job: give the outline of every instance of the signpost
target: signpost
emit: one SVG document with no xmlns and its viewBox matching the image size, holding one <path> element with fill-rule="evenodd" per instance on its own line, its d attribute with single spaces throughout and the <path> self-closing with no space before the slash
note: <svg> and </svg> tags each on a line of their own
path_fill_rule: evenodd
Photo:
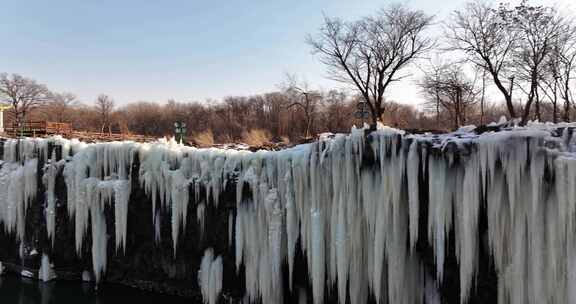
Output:
<svg viewBox="0 0 576 304">
<path fill-rule="evenodd" d="M 182 143 L 183 139 L 187 132 L 186 123 L 178 121 L 174 123 L 175 131 L 175 140 L 180 143 Z"/>
<path fill-rule="evenodd" d="M 355 118 L 360 119 L 362 120 L 362 124 L 364 124 L 366 119 L 369 118 L 370 113 L 369 110 L 368 106 L 366 102 L 359 102 L 357 105 L 357 111 L 354 112 L 354 114 Z"/>
<path fill-rule="evenodd" d="M 6 105 L 0 104 L 0 134 L 4 133 L 4 121 L 3 112 L 6 110 L 11 108 L 11 105 Z"/>
</svg>

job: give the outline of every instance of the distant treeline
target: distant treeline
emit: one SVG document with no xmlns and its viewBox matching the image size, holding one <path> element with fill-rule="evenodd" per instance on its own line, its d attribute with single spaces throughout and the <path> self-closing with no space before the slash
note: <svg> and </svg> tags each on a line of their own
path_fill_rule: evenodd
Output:
<svg viewBox="0 0 576 304">
<path fill-rule="evenodd" d="M 292 84 L 283 89 L 268 93 L 250 96 L 231 96 L 219 101 L 191 102 L 179 102 L 172 100 L 163 103 L 140 101 L 118 106 L 108 95 L 101 95 L 92 103 L 82 103 L 71 94 L 48 93 L 41 102 L 28 109 L 24 120 L 41 120 L 71 123 L 74 130 L 98 132 L 127 133 L 157 136 L 174 136 L 175 122 L 185 122 L 187 126 L 187 135 L 189 139 L 197 141 L 201 144 L 237 142 L 246 142 L 254 144 L 269 141 L 285 141 L 298 142 L 308 137 L 312 137 L 325 132 L 337 133 L 348 132 L 353 125 L 361 126 L 363 122 L 369 123 L 369 118 L 361 119 L 356 116 L 358 104 L 363 100 L 356 95 L 337 90 L 323 91 L 304 91 Z M 435 111 L 418 110 L 416 106 L 391 102 L 386 102 L 387 109 L 382 118 L 383 123 L 390 126 L 406 129 L 422 129 L 451 130 L 451 114 L 447 111 L 441 110 L 438 117 Z M 502 105 L 489 104 L 485 107 L 484 121 L 493 121 L 506 114 L 506 110 Z M 480 115 L 478 107 L 471 107 L 468 111 L 468 123 L 480 124 Z M 15 110 L 7 111 L 6 120 L 8 124 L 15 122 Z M 23 78 L 32 83 L 36 83 L 32 80 Z"/>
</svg>

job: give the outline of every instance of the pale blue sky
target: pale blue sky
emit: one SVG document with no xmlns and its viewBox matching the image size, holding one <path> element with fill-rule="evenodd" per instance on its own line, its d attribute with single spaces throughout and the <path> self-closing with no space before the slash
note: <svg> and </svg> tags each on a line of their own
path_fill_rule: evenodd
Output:
<svg viewBox="0 0 576 304">
<path fill-rule="evenodd" d="M 91 102 L 100 93 L 109 94 L 120 103 L 140 100 L 163 101 L 172 98 L 182 101 L 201 100 L 232 95 L 246 95 L 275 90 L 286 72 L 297 74 L 316 88 L 330 88 L 343 86 L 326 79 L 323 67 L 311 53 L 304 40 L 307 33 L 314 33 L 320 25 L 323 13 L 349 19 L 368 14 L 391 2 L 379 0 L 367 0 L 217 1 L 77 0 L 55 1 L 0 0 L 0 72 L 19 73 L 33 78 L 57 91 L 67 91 L 77 94 L 83 102 Z M 407 4 L 442 17 L 463 4 L 463 0 L 436 1 L 412 0 Z M 390 94 L 392 98 L 408 102 L 418 99 L 417 91 L 412 84 L 415 79 L 407 79 L 405 84 L 397 86 Z"/>
</svg>

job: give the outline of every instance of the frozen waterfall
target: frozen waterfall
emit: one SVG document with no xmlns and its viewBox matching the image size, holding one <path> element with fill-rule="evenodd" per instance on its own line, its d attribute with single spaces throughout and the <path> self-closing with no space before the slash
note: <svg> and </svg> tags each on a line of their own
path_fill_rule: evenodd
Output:
<svg viewBox="0 0 576 304">
<path fill-rule="evenodd" d="M 498 276 L 498 303 L 576 303 L 576 265 L 576 140 L 573 134 L 576 124 L 532 124 L 527 127 L 504 128 L 479 134 L 463 131 L 440 135 L 416 135 L 384 127 L 367 135 L 363 129 L 354 129 L 350 135 L 341 135 L 279 151 L 245 151 L 186 147 L 167 140 L 150 143 L 121 142 L 88 144 L 63 138 L 4 140 L 0 165 L 0 226 L 21 241 L 26 234 L 26 212 L 32 203 L 44 204 L 48 237 L 53 243 L 56 230 L 55 205 L 64 203 L 75 228 L 75 250 L 79 255 L 90 232 L 93 273 L 98 282 L 106 275 L 108 245 L 114 246 L 118 254 L 131 255 L 126 250 L 130 204 L 145 203 L 130 200 L 134 184 L 142 187 L 149 199 L 156 235 L 149 236 L 159 242 L 162 217 L 168 216 L 174 255 L 186 238 L 181 233 L 187 225 L 198 225 L 203 234 L 211 233 L 204 217 L 221 203 L 221 196 L 227 187 L 235 187 L 235 211 L 219 215 L 230 219 L 227 230 L 236 271 L 244 270 L 246 298 L 250 303 L 282 303 L 286 292 L 306 299 L 306 291 L 293 286 L 295 257 L 300 249 L 305 260 L 313 303 L 324 304 L 326 294 L 335 294 L 341 303 L 364 304 L 372 297 L 379 303 L 410 303 L 440 302 L 438 289 L 445 278 L 444 266 L 450 253 L 457 258 L 461 303 L 466 303 L 475 287 L 480 264 L 479 251 L 484 241 Z M 206 303 L 214 303 L 222 287 L 223 268 L 222 253 L 209 249 L 202 261 L 199 277 Z M 67 201 L 60 203 L 55 190 L 58 175 L 65 180 Z M 432 263 L 424 261 L 418 248 L 422 241 L 433 250 Z M 113 219 L 107 219 L 104 211 L 107 205 L 114 210 Z M 483 215 L 488 224 L 485 233 L 479 228 Z M 113 220 L 114 231 L 107 231 L 106 220 Z M 60 146 L 62 158 L 55 156 L 53 146 Z M 114 235 L 115 244 L 108 244 L 108 234 Z M 451 233 L 455 236 L 453 246 L 448 246 Z"/>
</svg>

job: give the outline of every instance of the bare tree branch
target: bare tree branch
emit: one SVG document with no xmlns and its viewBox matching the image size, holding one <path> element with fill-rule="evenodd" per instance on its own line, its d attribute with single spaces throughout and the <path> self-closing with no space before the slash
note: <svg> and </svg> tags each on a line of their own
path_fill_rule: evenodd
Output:
<svg viewBox="0 0 576 304">
<path fill-rule="evenodd" d="M 356 88 L 369 107 L 372 115 L 372 127 L 375 128 L 377 120 L 381 119 L 384 109 L 384 94 L 390 84 L 403 78 L 396 75 L 434 46 L 434 41 L 423 34 L 430 25 L 433 18 L 420 11 L 410 9 L 400 4 L 382 9 L 375 15 L 362 18 L 355 22 L 345 22 L 341 20 L 325 17 L 324 24 L 316 36 L 309 36 L 307 40 L 314 52 L 319 55 L 321 61 L 327 68 L 331 79 L 349 84 Z"/>
<path fill-rule="evenodd" d="M 19 126 L 26 118 L 26 114 L 31 110 L 41 105 L 47 101 L 51 95 L 50 91 L 44 85 L 36 83 L 36 81 L 17 74 L 9 75 L 3 72 L 0 76 L 0 102 L 8 103 L 12 106 L 11 110 L 14 114 L 16 122 Z"/>
</svg>

